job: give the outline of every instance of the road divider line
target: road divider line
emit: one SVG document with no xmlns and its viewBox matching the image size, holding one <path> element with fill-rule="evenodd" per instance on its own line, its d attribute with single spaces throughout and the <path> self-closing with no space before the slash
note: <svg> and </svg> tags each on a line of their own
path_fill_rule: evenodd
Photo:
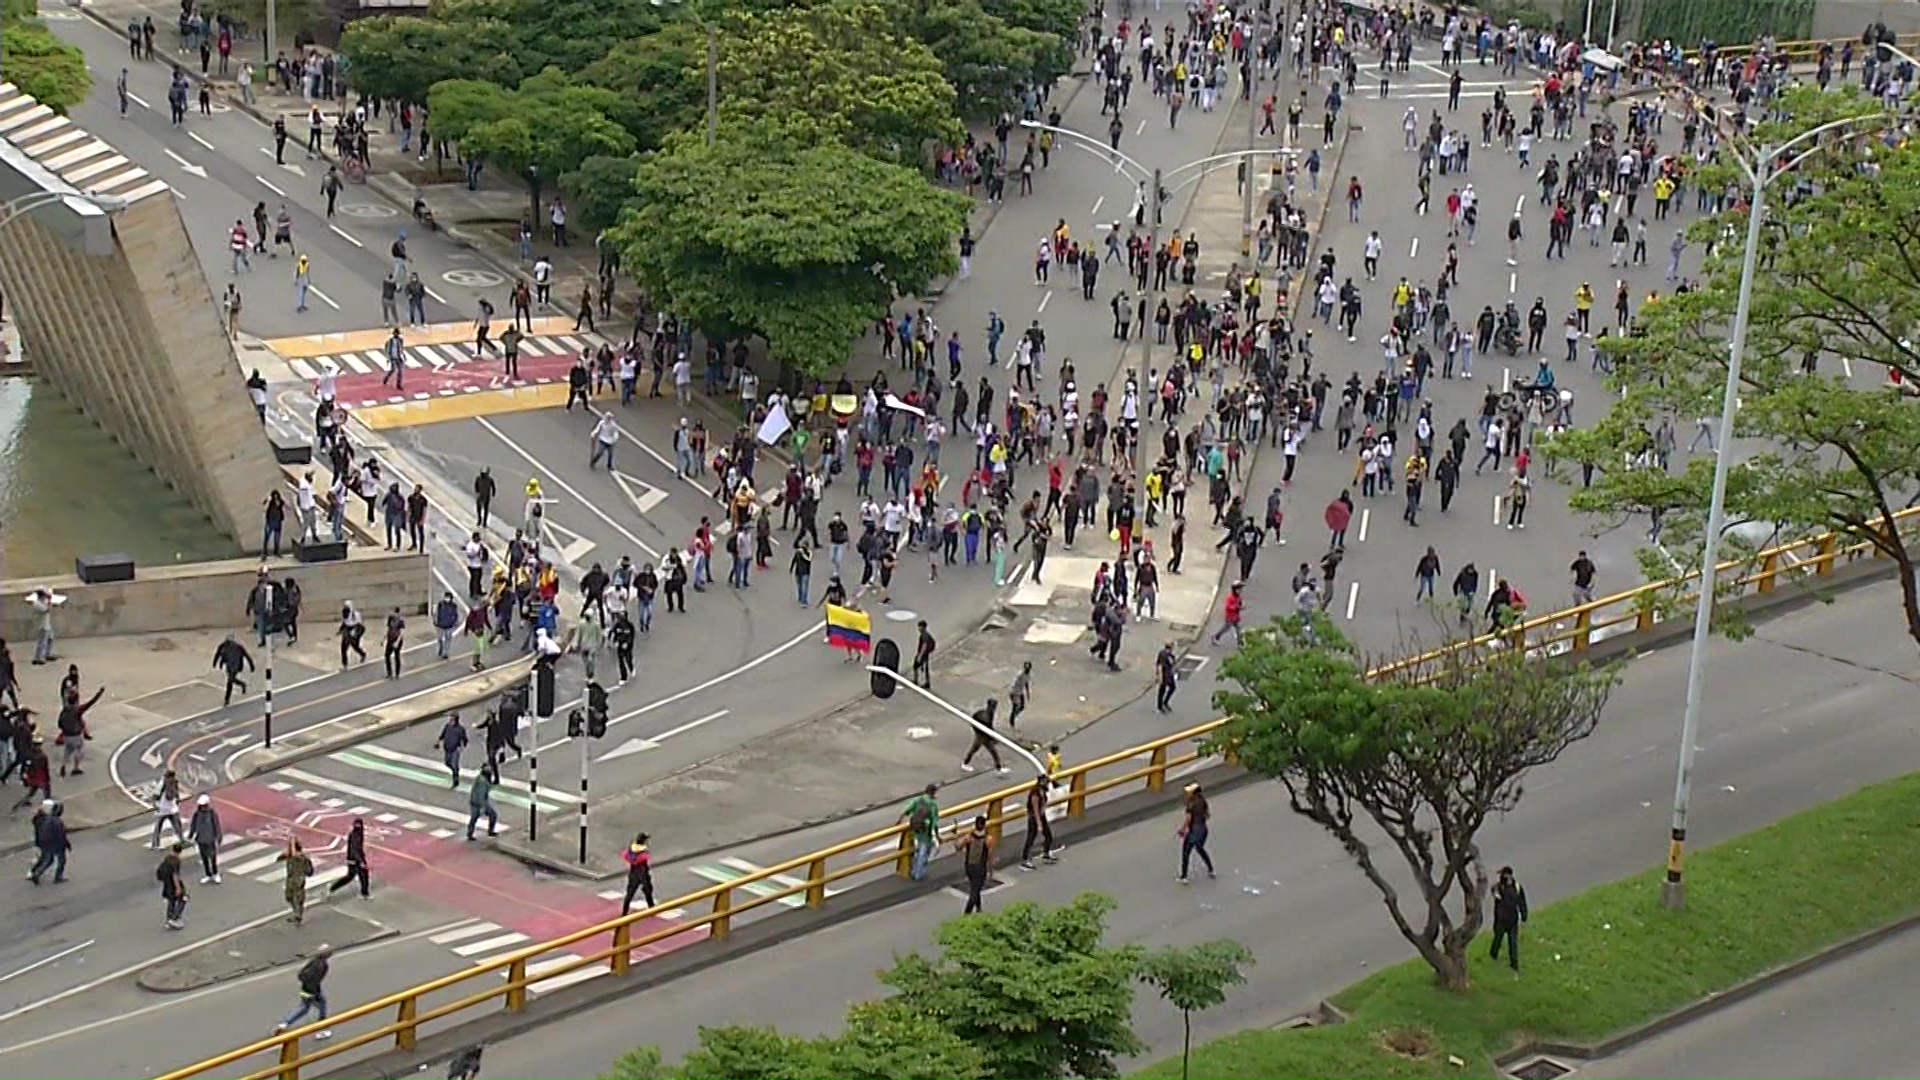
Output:
<svg viewBox="0 0 1920 1080">
<path fill-rule="evenodd" d="M 149 103 L 137 95 L 129 91 L 126 95 L 130 101 L 142 108 L 150 109 L 151 107 Z"/>
<path fill-rule="evenodd" d="M 218 152 L 216 147 L 207 140 L 196 133 L 189 131 L 189 137 L 197 143 L 210 151 Z"/>
<path fill-rule="evenodd" d="M 1365 542 L 1367 538 L 1370 521 L 1370 508 L 1363 508 L 1361 514 L 1358 530 L 1357 538 L 1357 542 Z"/>
<path fill-rule="evenodd" d="M 452 306 L 451 304 L 429 287 L 425 287 L 424 292 L 430 298 L 443 305 Z"/>
<path fill-rule="evenodd" d="M 284 198 L 287 194 L 280 188 L 263 177 L 256 174 L 254 178 L 261 184 L 271 191 Z"/>
<path fill-rule="evenodd" d="M 1051 298 L 1052 292 L 1050 288 L 1044 294 L 1036 309 L 1037 313 L 1044 312 Z"/>
<path fill-rule="evenodd" d="M 1506 393 L 1511 390 L 1512 378 L 1510 367 L 1503 367 L 1502 386 L 1502 393 Z"/>
<path fill-rule="evenodd" d="M 1356 581 L 1350 584 L 1344 617 L 1350 622 L 1354 617 L 1360 588 L 1360 583 Z"/>
<path fill-rule="evenodd" d="M 335 310 L 340 310 L 340 305 L 328 296 L 317 287 L 309 285 L 308 290 L 311 294 L 319 299 Z"/>
<path fill-rule="evenodd" d="M 1496 525 L 1501 524 L 1501 504 L 1502 496 L 1495 494 L 1492 497 L 1492 523 Z"/>
<path fill-rule="evenodd" d="M 661 560 L 663 556 L 661 552 L 644 541 L 601 509 L 538 459 L 528 452 L 485 417 L 475 417 L 476 422 L 562 490 L 573 497 L 580 505 L 639 548 L 654 560 Z"/>
<path fill-rule="evenodd" d="M 4 975 L 0 975 L 0 984 L 57 961 L 64 957 L 87 948 L 94 944 L 97 939 L 88 939 Z"/>
<path fill-rule="evenodd" d="M 338 236 L 346 240 L 358 248 L 363 248 L 364 244 L 356 238 L 336 225 L 329 224 L 329 229 Z"/>
<path fill-rule="evenodd" d="M 1491 598 L 1495 590 L 1495 585 L 1498 579 L 1497 571 L 1490 566 L 1486 574 L 1487 591 L 1488 597 Z"/>
<path fill-rule="evenodd" d="M 1414 237 L 1411 242 L 1410 246 L 1409 259 L 1417 258 L 1417 254 L 1419 247 L 1419 237 Z"/>
</svg>

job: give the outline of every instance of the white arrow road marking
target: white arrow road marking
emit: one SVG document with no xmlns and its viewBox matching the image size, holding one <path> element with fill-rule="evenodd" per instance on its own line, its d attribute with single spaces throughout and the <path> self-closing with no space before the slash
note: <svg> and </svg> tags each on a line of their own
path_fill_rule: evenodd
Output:
<svg viewBox="0 0 1920 1080">
<path fill-rule="evenodd" d="M 141 754 L 140 759 L 141 763 L 149 768 L 159 768 L 164 760 L 162 749 L 170 740 L 164 737 L 156 740 Z"/>
<path fill-rule="evenodd" d="M 668 497 L 668 492 L 624 473 L 615 471 L 613 477 L 628 499 L 640 514 L 645 515 L 655 508 Z"/>
<path fill-rule="evenodd" d="M 251 740 L 251 736 L 244 734 L 237 734 L 228 736 L 220 740 L 210 748 L 210 752 L 216 753 L 228 747 L 245 744 Z"/>
<path fill-rule="evenodd" d="M 613 760 L 658 748 L 660 744 L 656 741 L 642 738 L 631 738 L 616 748 L 594 759 L 597 764 Z"/>
<path fill-rule="evenodd" d="M 170 149 L 164 149 L 165 153 L 189 174 L 201 179 L 206 179 L 208 175 L 207 170 L 203 167 L 192 164 Z"/>
<path fill-rule="evenodd" d="M 597 546 L 595 542 L 570 529 L 559 525 L 543 514 L 544 525 L 548 534 L 547 541 L 560 551 L 563 561 L 576 564 Z"/>
</svg>

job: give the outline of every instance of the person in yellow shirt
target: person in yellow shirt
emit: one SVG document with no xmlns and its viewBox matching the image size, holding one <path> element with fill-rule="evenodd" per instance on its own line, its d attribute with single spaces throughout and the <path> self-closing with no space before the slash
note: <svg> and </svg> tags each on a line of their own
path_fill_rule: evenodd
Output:
<svg viewBox="0 0 1920 1080">
<path fill-rule="evenodd" d="M 1411 300 L 1411 286 L 1406 278 L 1402 277 L 1395 287 L 1393 294 L 1393 305 L 1396 310 L 1403 309 Z"/>
<path fill-rule="evenodd" d="M 1590 333 L 1590 316 L 1595 297 L 1594 291 L 1590 283 L 1582 282 L 1576 289 L 1575 296 L 1577 327 L 1582 334 Z"/>
<path fill-rule="evenodd" d="M 1162 500 L 1164 489 L 1164 475 L 1157 469 L 1147 474 L 1145 481 L 1145 495 L 1146 499 L 1145 522 L 1147 527 L 1156 526 L 1156 510 Z"/>
</svg>

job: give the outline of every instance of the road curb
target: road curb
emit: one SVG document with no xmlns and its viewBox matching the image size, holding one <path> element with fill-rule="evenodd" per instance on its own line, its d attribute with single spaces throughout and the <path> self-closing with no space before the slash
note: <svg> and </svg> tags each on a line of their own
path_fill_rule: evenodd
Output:
<svg viewBox="0 0 1920 1080">
<path fill-rule="evenodd" d="M 530 674 L 533 660 L 522 657 L 487 670 L 450 681 L 395 709 L 371 709 L 347 719 L 360 722 L 336 722 L 320 725 L 331 729 L 327 734 L 308 736 L 311 728 L 286 735 L 275 749 L 255 748 L 243 752 L 236 760 L 230 781 L 237 782 L 392 734 L 451 711 L 468 708 L 498 695 Z"/>
</svg>

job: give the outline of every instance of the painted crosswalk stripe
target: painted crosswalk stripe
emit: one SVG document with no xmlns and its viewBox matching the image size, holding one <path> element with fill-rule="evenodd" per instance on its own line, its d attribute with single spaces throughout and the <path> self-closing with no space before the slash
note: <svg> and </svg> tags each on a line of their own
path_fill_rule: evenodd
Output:
<svg viewBox="0 0 1920 1080">
<path fill-rule="evenodd" d="M 567 350 L 577 353 L 588 351 L 592 348 L 591 342 L 572 336 L 561 335 L 558 340 Z"/>
<path fill-rule="evenodd" d="M 373 371 L 386 372 L 389 366 L 385 353 L 380 349 L 363 351 L 360 355 L 371 367 Z"/>
<path fill-rule="evenodd" d="M 304 381 L 316 381 L 319 377 L 319 373 L 303 359 L 292 359 L 287 362 L 291 371 L 299 378 Z"/>
<path fill-rule="evenodd" d="M 751 862 L 735 857 L 725 857 L 719 860 L 722 864 L 746 874 L 758 873 L 762 868 Z M 804 879 L 785 874 L 776 874 L 767 879 L 783 886 L 794 887 L 805 885 Z M 837 895 L 842 890 L 828 886 L 825 890 L 827 896 Z"/>
<path fill-rule="evenodd" d="M 508 932 L 497 936 L 455 947 L 452 952 L 463 957 L 472 957 L 522 943 L 530 940 L 528 935 L 516 932 Z"/>
<path fill-rule="evenodd" d="M 269 789 L 278 792 L 283 792 L 291 789 L 293 785 L 282 781 L 272 781 L 266 785 Z"/>
<path fill-rule="evenodd" d="M 344 863 L 324 858 L 315 857 L 309 854 L 313 869 L 308 880 L 317 882 L 320 878 L 329 876 L 335 871 L 341 869 Z M 273 885 L 284 883 L 286 875 L 286 863 L 279 863 L 261 874 L 251 875 L 251 879 L 262 884 Z"/>
<path fill-rule="evenodd" d="M 598 893 L 599 897 L 619 904 L 625 900 L 624 890 L 610 890 Z M 655 917 L 667 920 L 676 920 L 685 916 L 685 909 L 675 908 L 664 912 L 656 913 Z"/>
<path fill-rule="evenodd" d="M 532 357 L 540 357 L 552 354 L 559 351 L 549 338 L 542 337 L 527 337 L 522 339 L 520 348 L 522 355 Z"/>
<path fill-rule="evenodd" d="M 499 933 L 503 928 L 497 924 L 483 921 L 475 921 L 428 937 L 429 941 L 436 945 L 449 945 L 484 935 Z"/>
<path fill-rule="evenodd" d="M 150 838 L 152 834 L 152 824 L 149 822 L 123 831 L 117 834 L 117 838 L 124 841 L 141 840 Z"/>
<path fill-rule="evenodd" d="M 231 844 L 232 839 L 242 839 L 238 837 L 228 837 L 228 845 L 219 850 L 218 856 L 223 864 L 236 859 L 247 859 L 269 849 L 272 845 L 257 841 L 244 841 L 238 844 Z"/>
<path fill-rule="evenodd" d="M 275 852 L 224 867 L 225 872 L 235 874 L 239 876 L 248 876 L 274 865 L 279 857 L 279 851 Z"/>
<path fill-rule="evenodd" d="M 285 769 L 282 774 L 304 783 L 321 785 L 357 798 L 394 807 L 413 814 L 462 825 L 466 823 L 465 815 L 439 807 L 418 803 L 390 794 L 314 775 L 298 769 Z"/>
<path fill-rule="evenodd" d="M 535 994 L 547 993 L 609 974 L 611 969 L 602 962 L 584 966 L 563 974 L 554 976 L 530 987 Z M 528 977 L 532 978 L 577 962 L 579 957 L 567 952 L 552 959 L 528 963 L 526 970 Z"/>
<path fill-rule="evenodd" d="M 435 828 L 428 834 L 437 839 L 446 839 L 455 836 L 456 831 L 442 828 Z"/>
<path fill-rule="evenodd" d="M 363 745 L 331 754 L 331 759 L 342 764 L 404 779 L 440 790 L 448 790 L 443 763 L 374 744 Z M 503 778 L 494 786 L 494 796 L 499 802 L 525 809 L 534 801 L 526 781 Z M 578 796 L 543 792 L 538 800 L 542 810 L 558 811 L 578 806 Z"/>
<path fill-rule="evenodd" d="M 425 830 L 428 828 L 427 824 L 418 820 L 409 820 L 402 823 L 403 828 L 416 831 Z"/>
<path fill-rule="evenodd" d="M 390 813 L 382 813 L 375 816 L 375 821 L 384 824 L 391 823 L 399 819 L 399 815 Z"/>
<path fill-rule="evenodd" d="M 345 800 L 337 798 L 327 798 L 320 801 L 321 805 L 329 809 L 336 809 L 345 805 Z"/>
<path fill-rule="evenodd" d="M 716 883 L 733 883 L 760 869 L 742 860 L 721 860 L 731 865 L 722 866 L 696 865 L 691 869 L 695 875 Z M 740 886 L 756 896 L 769 897 L 782 891 L 779 886 L 763 880 L 744 884 Z M 785 906 L 796 908 L 803 907 L 805 903 L 804 897 L 797 895 L 781 896 L 778 902 Z M 748 869 L 742 870 L 733 864 L 744 864 Z M 789 879 L 785 884 L 797 884 L 797 880 Z"/>
</svg>

